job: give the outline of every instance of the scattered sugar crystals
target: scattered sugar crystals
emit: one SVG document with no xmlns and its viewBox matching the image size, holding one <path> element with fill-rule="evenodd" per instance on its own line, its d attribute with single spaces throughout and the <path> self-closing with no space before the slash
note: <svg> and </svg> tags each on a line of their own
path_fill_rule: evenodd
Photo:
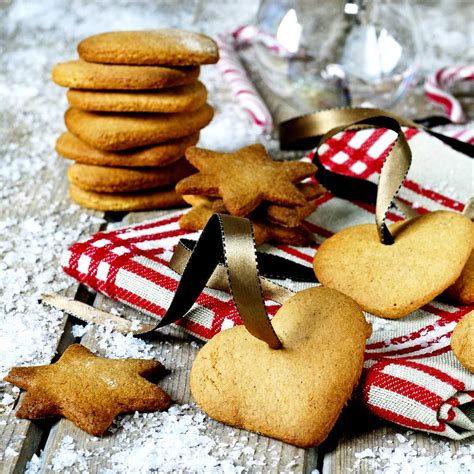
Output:
<svg viewBox="0 0 474 474">
<path fill-rule="evenodd" d="M 354 454 L 356 460 L 352 472 L 370 472 L 376 474 L 465 474 L 474 473 L 474 444 L 460 446 L 456 451 L 447 441 L 430 436 L 422 440 L 429 439 L 430 449 L 417 445 L 416 436 L 413 431 L 409 431 L 404 435 L 397 432 L 392 440 L 386 434 L 381 441 L 380 445 L 373 448 L 368 448 Z"/>
<path fill-rule="evenodd" d="M 67 435 L 61 441 L 55 452 L 54 456 L 48 468 L 54 472 L 64 472 L 65 469 L 70 468 L 74 466 L 74 470 L 78 470 L 82 472 L 87 472 L 87 459 L 92 454 L 88 451 L 82 450 L 75 448 L 75 442 L 71 436 Z"/>
<path fill-rule="evenodd" d="M 180 406 L 174 405 L 166 412 L 131 416 L 122 418 L 118 424 L 122 428 L 117 434 L 117 446 L 111 450 L 110 463 L 111 469 L 106 473 L 121 472 L 131 472 L 144 473 L 153 470 L 164 472 L 215 472 L 238 473 L 244 470 L 237 464 L 245 445 L 236 441 L 232 444 L 219 441 L 217 437 L 206 434 L 208 427 L 206 416 L 195 407 L 187 405 Z"/>
<path fill-rule="evenodd" d="M 35 454 L 33 454 L 33 455 L 26 465 L 25 474 L 35 474 L 39 473 L 42 466 L 42 458 Z"/>
<path fill-rule="evenodd" d="M 8 393 L 4 393 L 3 396 L 3 397 L 0 401 L 0 405 L 5 405 L 3 406 L 11 405 L 14 401 L 15 400 L 13 396 Z"/>
<path fill-rule="evenodd" d="M 48 207 L 54 187 L 47 184 L 38 191 L 38 198 L 45 203 L 45 207 L 34 211 L 38 215 L 34 217 L 0 217 L 0 378 L 5 376 L 10 367 L 18 365 L 48 363 L 54 354 L 60 334 L 63 317 L 62 312 L 46 308 L 37 302 L 42 292 L 62 291 L 70 286 L 71 282 L 63 272 L 59 263 L 59 257 L 65 248 L 81 237 L 84 231 L 89 232 L 94 224 L 90 218 L 81 226 L 76 223 L 72 228 L 64 224 L 64 218 L 59 211 Z M 0 191 L 4 201 L 11 201 L 11 208 L 20 207 L 27 215 L 32 199 L 15 195 L 24 184 L 11 183 Z"/>
<path fill-rule="evenodd" d="M 246 457 L 248 467 L 262 468 L 262 462 L 251 459 L 256 451 L 246 445 L 247 438 L 224 440 L 206 434 L 209 426 L 207 417 L 197 407 L 189 405 L 174 405 L 166 412 L 127 415 L 119 418 L 111 429 L 117 436 L 112 447 L 104 449 L 99 438 L 91 438 L 86 449 L 78 448 L 72 437 L 67 435 L 62 438 L 47 468 L 53 472 L 97 472 L 101 474 L 124 473 L 172 472 L 200 473 L 205 472 L 238 474 L 244 471 L 239 461 L 243 453 Z M 34 457 L 28 466 L 27 473 L 32 474 L 40 471 L 43 462 L 42 458 Z"/>
</svg>

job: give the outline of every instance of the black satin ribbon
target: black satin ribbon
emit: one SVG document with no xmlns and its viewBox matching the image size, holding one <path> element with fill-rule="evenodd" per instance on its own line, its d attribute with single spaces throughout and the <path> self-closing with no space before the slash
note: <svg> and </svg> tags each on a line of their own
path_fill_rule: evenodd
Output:
<svg viewBox="0 0 474 474">
<path fill-rule="evenodd" d="M 318 281 L 313 271 L 312 267 L 305 266 L 279 256 L 258 251 L 256 253 L 259 272 L 261 276 L 274 279 L 291 279 L 294 281 L 312 283 L 317 283 Z M 179 244 L 183 245 L 190 253 L 195 248 L 196 242 L 188 239 L 181 239 Z M 219 263 L 224 264 L 222 256 Z"/>
</svg>

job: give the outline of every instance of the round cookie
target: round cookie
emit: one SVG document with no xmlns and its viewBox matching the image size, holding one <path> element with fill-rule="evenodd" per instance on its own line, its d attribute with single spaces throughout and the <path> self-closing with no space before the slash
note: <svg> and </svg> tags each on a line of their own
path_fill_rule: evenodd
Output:
<svg viewBox="0 0 474 474">
<path fill-rule="evenodd" d="M 75 163 L 68 168 L 68 177 L 71 183 L 85 190 L 106 193 L 121 193 L 161 187 L 174 184 L 180 179 L 191 174 L 196 170 L 183 158 L 167 166 L 159 168 L 149 168 L 145 169 L 135 168 L 124 168 L 106 167 L 82 164 Z"/>
<path fill-rule="evenodd" d="M 128 167 L 158 167 L 167 165 L 181 158 L 187 148 L 196 144 L 199 139 L 199 133 L 168 142 L 149 147 L 115 152 L 109 152 L 97 149 L 92 147 L 69 132 L 65 132 L 60 135 L 56 142 L 56 150 L 58 154 L 67 159 L 73 160 L 80 163 L 103 166 Z"/>
<path fill-rule="evenodd" d="M 145 66 L 109 65 L 91 63 L 81 60 L 75 60 L 57 64 L 52 70 L 52 80 L 58 85 L 65 87 L 80 89 L 107 90 L 136 90 L 159 89 L 179 86 L 195 82 L 199 76 L 199 67 L 173 68 L 169 67 Z"/>
<path fill-rule="evenodd" d="M 457 212 L 439 211 L 425 214 L 413 219 L 389 226 L 395 238 L 394 245 L 384 245 L 380 243 L 375 225 L 358 225 L 344 229 L 325 241 L 317 251 L 314 261 L 315 274 L 324 286 L 336 289 L 353 298 L 364 310 L 385 318 L 398 319 L 423 306 L 445 290 L 458 278 L 471 252 L 472 246 L 471 221 Z"/>
<path fill-rule="evenodd" d="M 65 116 L 65 124 L 69 131 L 90 145 L 101 150 L 113 151 L 155 144 L 191 135 L 203 128 L 213 119 L 213 109 L 210 105 L 206 104 L 196 111 L 184 113 L 166 114 L 135 113 L 127 114 L 102 113 L 88 112 L 73 108 L 67 110 Z"/>
<path fill-rule="evenodd" d="M 124 193 L 114 194 L 100 193 L 84 190 L 70 183 L 70 195 L 73 201 L 83 207 L 106 212 L 126 212 L 159 209 L 164 209 L 178 207 L 184 204 L 180 195 L 176 193 L 173 188 L 166 189 L 152 190 L 134 193 Z"/>
<path fill-rule="evenodd" d="M 95 35 L 87 38 L 79 43 L 77 49 L 80 57 L 86 61 L 110 64 L 145 65 L 161 65 L 184 66 L 217 63 L 219 56 L 217 44 L 209 37 L 198 33 L 172 28 L 153 30 L 108 32 Z"/>
<path fill-rule="evenodd" d="M 67 93 L 69 104 L 73 107 L 84 110 L 92 111 L 115 112 L 148 112 L 169 113 L 190 112 L 196 110 L 204 105 L 207 99 L 207 91 L 204 85 L 200 82 L 195 82 L 188 85 L 156 91 L 99 91 L 70 89 Z"/>
<path fill-rule="evenodd" d="M 451 339 L 451 346 L 454 354 L 461 364 L 472 373 L 474 373 L 474 311 L 469 312 L 471 313 L 466 314 L 454 329 Z"/>
</svg>

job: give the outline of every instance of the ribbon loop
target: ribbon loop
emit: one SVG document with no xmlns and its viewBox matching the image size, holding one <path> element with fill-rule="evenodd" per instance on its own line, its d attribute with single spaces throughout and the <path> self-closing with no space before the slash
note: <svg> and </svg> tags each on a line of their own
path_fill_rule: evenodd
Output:
<svg viewBox="0 0 474 474">
<path fill-rule="evenodd" d="M 381 121 L 376 117 L 369 120 L 375 123 L 380 122 L 384 128 L 390 128 L 397 133 L 397 137 L 386 157 L 380 173 L 376 201 L 376 222 L 378 234 L 380 239 L 383 244 L 394 244 L 394 239 L 385 222 L 387 214 L 405 179 L 411 164 L 412 155 L 408 143 L 399 123 L 394 119 L 386 117 L 380 117 Z M 391 121 L 391 127 L 387 126 Z"/>
<path fill-rule="evenodd" d="M 252 236 L 252 228 L 249 220 L 226 215 L 214 214 L 207 223 L 183 271 L 181 279 L 172 301 L 166 313 L 156 328 L 160 328 L 181 318 L 189 311 L 215 270 L 223 255 L 230 289 L 240 316 L 245 326 L 250 333 L 268 344 L 271 348 L 278 349 L 282 345 L 276 334 L 266 313 L 258 274 L 255 245 Z"/>
<path fill-rule="evenodd" d="M 342 131 L 350 126 L 354 128 L 357 122 L 376 117 L 387 117 L 397 121 L 400 125 L 413 128 L 420 128 L 420 125 L 411 120 L 402 117 L 382 109 L 374 108 L 342 108 L 340 109 L 330 109 L 308 114 L 285 121 L 279 125 L 279 132 L 280 146 L 282 150 L 308 150 L 321 144 L 321 137 L 325 135 L 328 131 L 338 128 Z"/>
<path fill-rule="evenodd" d="M 268 343 L 271 348 L 278 349 L 281 343 L 275 333 L 267 315 L 264 304 L 263 295 L 257 268 L 256 250 L 254 242 L 252 224 L 248 219 L 238 218 L 227 215 L 221 215 L 222 235 L 224 246 L 224 254 L 230 289 L 240 316 L 248 331 L 256 337 Z"/>
<path fill-rule="evenodd" d="M 280 124 L 280 144 L 282 149 L 305 149 L 310 145 L 317 146 L 313 159 L 318 168 L 315 178 L 332 193 L 342 198 L 376 204 L 376 224 L 379 237 L 382 244 L 393 244 L 394 240 L 385 223 L 386 216 L 405 178 L 411 163 L 411 151 L 401 126 L 419 127 L 415 122 L 380 109 L 358 108 L 342 109 L 326 110 L 293 119 Z M 371 182 L 348 176 L 340 175 L 327 170 L 319 159 L 318 151 L 323 143 L 338 133 L 348 129 L 360 129 L 369 127 L 378 127 L 390 129 L 396 132 L 397 136 L 385 159 L 380 175 L 378 187 Z M 401 204 L 402 211 L 407 207 Z"/>
<path fill-rule="evenodd" d="M 358 128 L 368 126 L 372 126 L 390 129 L 397 133 L 397 137 L 386 155 L 385 160 L 380 175 L 376 198 L 376 224 L 379 237 L 382 244 L 390 245 L 394 243 L 394 239 L 385 223 L 386 216 L 399 190 L 405 179 L 411 163 L 411 151 L 400 124 L 396 119 L 388 116 L 370 116 L 352 122 L 337 126 L 325 133 L 320 140 L 314 156 L 318 166 L 321 165 L 318 154 L 318 151 L 322 144 L 340 132 L 354 127 Z"/>
<path fill-rule="evenodd" d="M 409 147 L 400 126 L 420 129 L 433 136 L 452 148 L 470 157 L 474 157 L 474 146 L 433 131 L 426 127 L 440 124 L 432 117 L 416 122 L 381 109 L 371 108 L 343 108 L 325 110 L 297 117 L 279 124 L 280 146 L 282 150 L 308 150 L 320 145 L 335 134 L 348 128 L 357 129 L 377 126 L 391 129 L 397 132 L 397 138 L 383 166 L 378 188 L 374 183 L 354 177 L 335 173 L 326 168 L 320 160 L 316 150 L 312 159 L 318 168 L 315 178 L 334 195 L 347 200 L 376 204 L 376 223 L 381 242 L 388 244 L 394 241 L 385 224 L 385 217 L 392 202 L 409 218 L 417 216 L 416 212 L 395 196 L 406 175 L 411 159 Z"/>
</svg>

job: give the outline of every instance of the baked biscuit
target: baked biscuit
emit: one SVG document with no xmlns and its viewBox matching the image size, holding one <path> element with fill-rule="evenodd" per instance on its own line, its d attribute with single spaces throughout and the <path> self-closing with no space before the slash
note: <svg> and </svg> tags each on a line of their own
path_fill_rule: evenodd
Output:
<svg viewBox="0 0 474 474">
<path fill-rule="evenodd" d="M 206 104 L 197 110 L 189 113 L 162 114 L 138 113 L 121 114 L 88 112 L 73 108 L 68 109 L 65 115 L 65 123 L 69 131 L 90 145 L 101 150 L 114 151 L 160 143 L 194 134 L 204 127 L 213 119 L 213 109 L 210 105 Z"/>
<path fill-rule="evenodd" d="M 288 207 L 275 204 L 266 205 L 263 211 L 267 220 L 271 222 L 286 227 L 297 227 L 302 221 L 316 210 L 317 205 L 315 200 L 326 192 L 325 188 L 318 183 L 302 183 L 296 187 L 302 192 L 306 199 L 306 203 L 302 206 Z"/>
<path fill-rule="evenodd" d="M 83 207 L 105 212 L 126 212 L 173 208 L 184 205 L 184 202 L 179 194 L 177 194 L 173 188 L 164 188 L 132 193 L 122 193 L 114 194 L 100 193 L 84 190 L 70 183 L 70 195 L 73 201 Z"/>
<path fill-rule="evenodd" d="M 319 184 L 307 183 L 303 183 L 296 186 L 305 196 L 308 199 L 305 205 L 291 208 L 274 204 L 266 205 L 262 205 L 261 208 L 257 208 L 252 215 L 268 221 L 279 226 L 292 228 L 300 226 L 302 220 L 308 216 L 316 209 L 317 205 L 315 199 L 327 191 Z M 213 197 L 207 197 L 200 195 L 183 195 L 183 200 L 192 206 L 206 205 L 207 207 L 211 206 L 214 212 L 225 213 L 229 213 L 225 207 L 222 199 Z"/>
<path fill-rule="evenodd" d="M 108 32 L 95 35 L 87 38 L 80 42 L 77 49 L 80 57 L 87 61 L 99 63 L 137 65 L 158 65 L 187 66 L 216 63 L 219 58 L 218 47 L 214 40 L 204 35 L 194 32 L 171 28 L 153 30 Z"/>
<path fill-rule="evenodd" d="M 56 141 L 56 150 L 58 154 L 67 159 L 73 160 L 79 163 L 104 166 L 129 167 L 157 167 L 167 165 L 181 158 L 188 147 L 196 144 L 199 139 L 199 133 L 171 141 L 144 148 L 139 148 L 113 152 L 109 152 L 96 149 L 68 132 L 64 132 Z"/>
<path fill-rule="evenodd" d="M 474 373 L 474 311 L 469 312 L 471 313 L 466 314 L 453 330 L 451 341 L 451 345 L 453 353 L 463 366 L 472 373 Z"/>
<path fill-rule="evenodd" d="M 308 162 L 283 162 L 273 161 L 261 144 L 254 144 L 240 149 L 232 153 L 220 153 L 209 150 L 193 147 L 187 148 L 185 156 L 200 172 L 179 182 L 176 187 L 177 192 L 181 194 L 193 194 L 222 197 L 225 207 L 231 215 L 240 216 L 246 216 L 258 206 L 264 202 L 278 204 L 286 206 L 302 206 L 308 203 L 303 193 L 294 184 L 313 174 L 317 170 L 316 166 Z"/>
<path fill-rule="evenodd" d="M 94 436 L 101 436 L 112 423 L 115 417 L 121 413 L 138 411 L 149 412 L 167 409 L 171 402 L 169 395 L 156 385 L 145 379 L 164 374 L 165 369 L 160 362 L 153 360 L 131 359 L 109 359 L 98 357 L 80 344 L 70 345 L 58 361 L 50 365 L 44 366 L 16 367 L 11 369 L 5 380 L 25 390 L 26 394 L 16 414 L 17 418 L 24 418 L 32 420 L 61 415 L 68 419 L 81 429 Z"/>
<path fill-rule="evenodd" d="M 385 245 L 380 242 L 375 225 L 358 225 L 344 229 L 325 241 L 319 248 L 314 259 L 314 267 L 317 278 L 324 286 L 336 289 L 350 296 L 365 310 L 381 317 L 396 319 L 403 317 L 429 302 L 451 285 L 459 276 L 471 252 L 473 241 L 471 221 L 457 212 L 438 211 L 425 214 L 390 226 L 390 230 L 395 239 L 394 245 Z"/>
<path fill-rule="evenodd" d="M 266 242 L 271 242 L 289 245 L 302 246 L 308 246 L 315 242 L 311 233 L 307 229 L 302 226 L 291 228 L 282 227 L 277 225 L 259 220 L 252 220 L 255 244 L 259 246 Z M 190 231 L 197 231 L 203 229 L 212 215 L 220 210 L 214 210 L 211 206 L 199 205 L 194 207 L 180 218 L 179 222 L 180 228 Z"/>
<path fill-rule="evenodd" d="M 64 87 L 79 89 L 106 90 L 137 90 L 160 89 L 174 87 L 192 83 L 196 81 L 200 72 L 199 67 L 192 67 L 178 68 L 151 66 L 107 65 L 87 62 L 82 60 L 75 60 L 57 64 L 52 71 L 52 80 L 57 84 Z"/>
<path fill-rule="evenodd" d="M 474 304 L 474 251 L 472 251 L 459 277 L 452 286 L 447 289 L 446 293 L 458 301 L 464 304 Z M 473 225 L 473 235 L 474 233 L 474 223 Z"/>
<path fill-rule="evenodd" d="M 124 193 L 128 192 L 156 188 L 166 186 L 176 183 L 180 179 L 196 171 L 186 160 L 182 159 L 163 167 L 157 168 L 127 168 L 105 167 L 75 163 L 68 168 L 68 177 L 71 183 L 85 190 L 106 193 Z"/>
<path fill-rule="evenodd" d="M 210 417 L 227 424 L 266 435 L 303 448 L 319 445 L 328 435 L 353 392 L 362 371 L 366 341 L 372 331 L 355 301 L 334 290 L 320 287 L 301 291 L 286 301 L 272 320 L 272 325 L 283 346 L 277 350 L 271 348 L 264 342 L 251 335 L 243 325 L 220 332 L 204 345 L 195 358 L 190 375 L 190 388 L 195 401 Z"/>
<path fill-rule="evenodd" d="M 73 107 L 84 110 L 92 111 L 115 112 L 145 112 L 168 113 L 191 112 L 201 107 L 206 103 L 207 97 L 207 91 L 204 85 L 200 82 L 195 82 L 184 86 L 156 91 L 101 91 L 70 89 L 67 93 L 69 104 Z"/>
</svg>

